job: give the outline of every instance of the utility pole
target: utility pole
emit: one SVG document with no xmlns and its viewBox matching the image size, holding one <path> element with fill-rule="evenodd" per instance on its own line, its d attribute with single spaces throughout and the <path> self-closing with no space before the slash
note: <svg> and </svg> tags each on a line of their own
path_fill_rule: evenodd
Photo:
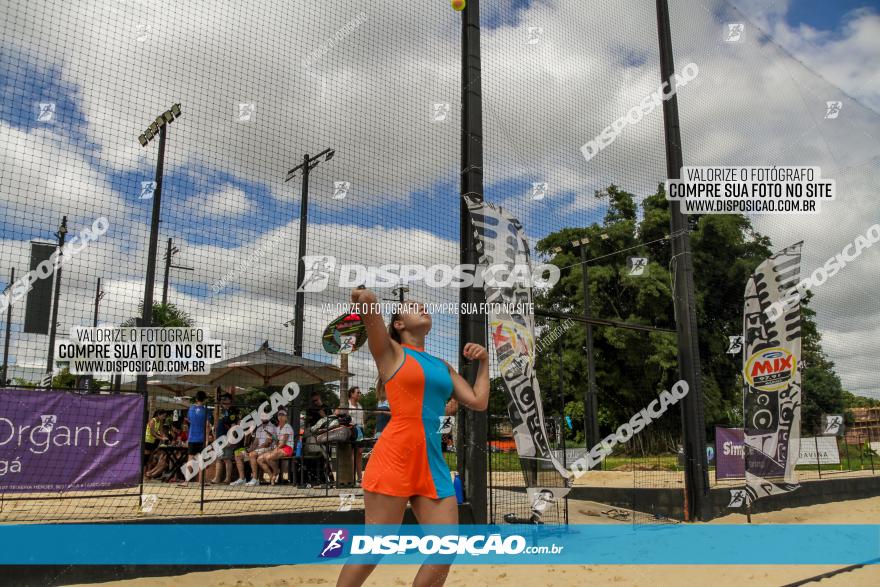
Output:
<svg viewBox="0 0 880 587">
<path fill-rule="evenodd" d="M 481 89 L 480 30 L 479 0 L 470 0 L 462 13 L 462 73 L 461 194 L 483 200 L 482 100 Z M 466 500 L 471 504 L 475 524 L 485 524 L 487 520 L 487 413 L 460 409 L 457 414 L 458 432 L 456 437 L 458 473 L 462 477 Z M 467 363 L 461 354 L 466 343 L 472 342 L 486 346 L 486 315 L 468 315 L 459 316 L 459 371 L 471 384 L 476 380 L 477 362 Z M 462 196 L 460 200 L 461 265 L 476 266 L 478 261 L 475 238 L 467 204 Z M 472 286 L 460 290 L 460 303 L 465 304 L 479 304 L 485 301 L 484 292 Z"/>
<path fill-rule="evenodd" d="M 307 241 L 308 197 L 309 177 L 310 171 L 320 163 L 319 159 L 323 158 L 324 163 L 331 160 L 336 152 L 332 149 L 328 148 L 312 158 L 307 153 L 303 157 L 303 162 L 289 171 L 285 182 L 293 178 L 298 170 L 302 170 L 302 193 L 299 226 L 299 239 L 294 318 L 294 355 L 302 358 L 303 344 L 304 312 L 304 293 L 302 289 L 305 271 L 304 255 L 306 251 Z"/>
<path fill-rule="evenodd" d="M 674 306 L 678 339 L 679 374 L 688 384 L 689 392 L 681 402 L 685 458 L 685 518 L 690 521 L 708 519 L 708 472 L 705 447 L 706 441 L 700 361 L 693 278 L 693 270 L 688 223 L 681 211 L 680 202 L 669 201 L 670 216 L 672 264 L 674 273 Z M 677 95 L 673 92 L 671 97 L 663 102 L 664 124 L 668 180 L 679 179 L 683 161 L 677 100 Z M 674 65 L 668 5 L 668 0 L 656 0 L 661 81 L 673 84 Z"/>
<path fill-rule="evenodd" d="M 166 306 L 167 302 L 169 285 L 170 269 L 176 269 L 194 271 L 194 268 L 174 265 L 172 263 L 173 256 L 181 251 L 178 248 L 173 246 L 173 238 L 168 238 L 165 256 L 165 266 L 163 284 L 162 304 Z"/>
<path fill-rule="evenodd" d="M 599 443 L 600 439 L 598 424 L 598 402 L 595 375 L 595 358 L 593 344 L 593 326 L 589 321 L 592 317 L 588 267 L 587 248 L 589 238 L 576 241 L 580 252 L 583 288 L 584 294 L 584 317 L 587 321 L 585 325 L 586 329 L 586 349 L 588 368 L 588 383 L 584 403 L 585 433 L 585 441 L 587 450 Z"/>
</svg>

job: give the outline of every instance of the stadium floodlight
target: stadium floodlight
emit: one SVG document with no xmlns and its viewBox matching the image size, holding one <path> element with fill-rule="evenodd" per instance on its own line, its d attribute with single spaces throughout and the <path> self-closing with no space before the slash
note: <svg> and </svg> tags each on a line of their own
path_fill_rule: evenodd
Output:
<svg viewBox="0 0 880 587">
<path fill-rule="evenodd" d="M 139 143 L 145 147 L 155 137 L 160 134 L 160 129 L 166 125 L 171 123 L 182 115 L 180 104 L 176 103 L 169 109 L 159 115 L 150 123 L 145 131 L 138 136 Z"/>
<path fill-rule="evenodd" d="M 326 162 L 330 161 L 333 157 L 335 154 L 335 150 L 333 150 L 331 149 L 327 154 L 324 160 Z"/>
<path fill-rule="evenodd" d="M 563 251 L 562 247 L 558 246 L 556 246 L 551 249 L 554 254 L 559 254 Z"/>
</svg>

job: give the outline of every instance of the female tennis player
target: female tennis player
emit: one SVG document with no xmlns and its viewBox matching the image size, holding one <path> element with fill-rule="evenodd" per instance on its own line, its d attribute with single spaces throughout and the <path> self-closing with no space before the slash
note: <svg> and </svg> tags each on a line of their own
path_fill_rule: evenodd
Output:
<svg viewBox="0 0 880 587">
<path fill-rule="evenodd" d="M 479 411 L 487 410 L 489 394 L 489 374 L 488 353 L 483 346 L 468 342 L 462 351 L 465 358 L 479 361 L 478 373 L 473 387 L 446 362 L 425 352 L 425 339 L 433 323 L 423 304 L 406 302 L 399 313 L 393 315 L 387 331 L 378 307 L 376 294 L 367 289 L 352 290 L 351 299 L 363 319 L 368 335 L 368 345 L 375 362 L 391 408 L 391 419 L 374 448 L 363 477 L 366 524 L 398 525 L 402 522 L 408 501 L 420 524 L 456 525 L 458 521 L 457 501 L 449 470 L 442 455 L 439 430 L 448 399 L 452 396 L 463 406 Z M 449 570 L 449 564 L 423 564 L 414 580 L 413 586 L 438 586 L 444 584 Z M 374 564 L 348 564 L 343 567 L 337 583 L 340 587 L 360 586 L 375 568 Z"/>
</svg>

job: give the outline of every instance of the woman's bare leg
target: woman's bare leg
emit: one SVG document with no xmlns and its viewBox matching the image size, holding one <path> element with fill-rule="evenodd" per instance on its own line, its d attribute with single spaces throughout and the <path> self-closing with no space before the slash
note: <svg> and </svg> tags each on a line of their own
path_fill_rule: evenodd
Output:
<svg viewBox="0 0 880 587">
<path fill-rule="evenodd" d="M 365 523 L 397 526 L 401 524 L 407 504 L 409 498 L 377 494 L 364 490 L 365 518 Z M 341 571 L 337 583 L 337 587 L 360 587 L 375 568 L 376 564 L 346 564 Z"/>
<path fill-rule="evenodd" d="M 413 511 L 420 525 L 458 525 L 458 510 L 456 497 L 452 496 L 437 500 L 422 496 L 416 496 L 411 499 Z M 444 584 L 450 568 L 450 564 L 433 564 L 425 563 L 420 568 L 413 582 L 413 587 L 438 587 Z M 440 556 L 440 560 L 447 558 Z"/>
</svg>

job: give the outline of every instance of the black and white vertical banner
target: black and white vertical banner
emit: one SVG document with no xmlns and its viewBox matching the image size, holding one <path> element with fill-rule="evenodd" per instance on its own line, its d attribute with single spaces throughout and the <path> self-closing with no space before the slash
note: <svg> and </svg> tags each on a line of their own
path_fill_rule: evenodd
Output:
<svg viewBox="0 0 880 587">
<path fill-rule="evenodd" d="M 532 308 L 531 284 L 518 280 L 510 286 L 491 285 L 488 278 L 484 283 L 490 330 L 489 335 L 497 356 L 499 369 L 508 395 L 508 410 L 518 454 L 521 459 L 539 461 L 550 466 L 539 467 L 541 474 L 534 480 L 535 486 L 546 491 L 538 495 L 551 495 L 556 499 L 562 498 L 567 491 L 558 489 L 567 487 L 571 474 L 552 453 L 547 434 L 535 364 L 535 326 L 533 313 L 509 308 Z M 532 268 L 527 241 L 519 221 L 505 213 L 501 208 L 463 195 L 468 206 L 476 237 L 480 264 L 496 269 L 493 276 L 500 280 L 499 273 L 511 275 L 527 266 L 529 276 Z"/>
<path fill-rule="evenodd" d="M 799 487 L 795 469 L 799 452 L 800 436 L 800 416 L 802 401 L 801 374 L 801 325 L 800 302 L 787 303 L 783 312 L 768 311 L 787 296 L 799 284 L 802 241 L 773 255 L 759 265 L 749 279 L 745 290 L 743 367 L 744 443 L 746 490 L 749 503 L 759 498 L 794 490 Z"/>
</svg>

